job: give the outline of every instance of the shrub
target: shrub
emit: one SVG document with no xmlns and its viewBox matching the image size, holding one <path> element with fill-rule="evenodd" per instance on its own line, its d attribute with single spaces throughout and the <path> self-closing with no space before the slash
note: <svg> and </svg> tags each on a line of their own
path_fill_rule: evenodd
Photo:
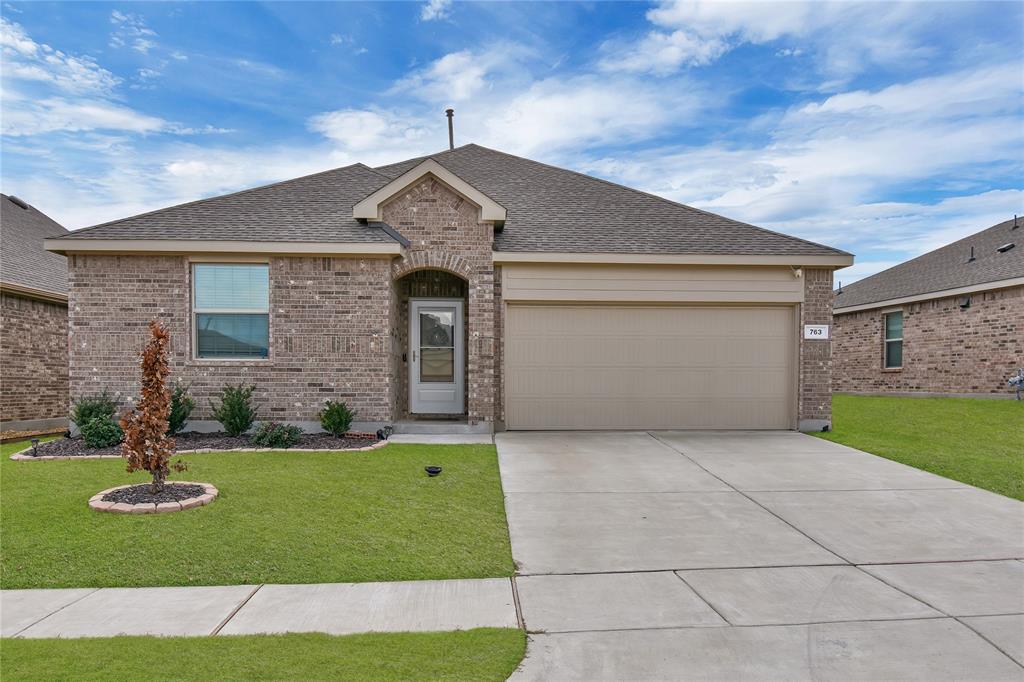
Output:
<svg viewBox="0 0 1024 682">
<path fill-rule="evenodd" d="M 240 385 L 234 386 L 228 385 L 221 390 L 220 405 L 211 405 L 214 418 L 221 424 L 228 436 L 241 436 L 251 428 L 256 419 L 256 409 L 252 402 L 252 397 L 255 387 Z"/>
<path fill-rule="evenodd" d="M 303 431 L 297 426 L 271 422 L 263 422 L 259 426 L 249 441 L 257 447 L 276 448 L 289 448 L 298 443 Z"/>
<path fill-rule="evenodd" d="M 83 424 L 80 429 L 85 444 L 91 448 L 102 448 L 114 446 L 121 442 L 123 435 L 122 430 L 112 418 L 107 416 L 98 416 L 91 419 Z"/>
<path fill-rule="evenodd" d="M 168 419 L 171 409 L 171 393 L 166 386 L 165 381 L 169 371 L 167 352 L 169 337 L 167 330 L 154 319 L 149 324 L 151 337 L 141 353 L 141 392 L 137 408 L 123 415 L 119 424 L 124 431 L 122 454 L 127 461 L 127 472 L 145 470 L 153 476 L 152 490 L 154 494 L 163 490 L 175 444 L 174 439 L 168 437 Z"/>
<path fill-rule="evenodd" d="M 196 404 L 194 399 L 188 394 L 189 386 L 181 383 L 176 383 L 171 393 L 171 400 L 170 413 L 168 417 L 168 434 L 173 436 L 181 432 Z"/>
<path fill-rule="evenodd" d="M 329 433 L 337 437 L 342 437 L 348 431 L 355 416 L 355 412 L 350 409 L 345 402 L 341 401 L 336 402 L 328 400 L 319 414 L 319 417 L 322 428 Z"/>
<path fill-rule="evenodd" d="M 117 408 L 117 402 L 105 391 L 98 396 L 80 398 L 74 404 L 71 414 L 71 419 L 80 429 L 94 418 L 105 418 L 113 421 Z"/>
</svg>

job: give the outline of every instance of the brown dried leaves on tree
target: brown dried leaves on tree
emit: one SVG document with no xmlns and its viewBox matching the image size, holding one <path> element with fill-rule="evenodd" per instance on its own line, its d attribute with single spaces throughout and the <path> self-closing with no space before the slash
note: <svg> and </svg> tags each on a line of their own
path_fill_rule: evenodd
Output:
<svg viewBox="0 0 1024 682">
<path fill-rule="evenodd" d="M 151 337 L 141 354 L 141 395 L 136 409 L 123 415 L 120 424 L 124 432 L 122 455 L 127 459 L 127 472 L 145 470 L 153 475 L 152 490 L 154 494 L 162 490 L 169 470 L 169 461 L 174 452 L 175 440 L 167 436 L 171 399 L 170 391 L 165 384 L 170 370 L 167 357 L 169 334 L 165 328 L 154 319 L 149 325 Z"/>
</svg>

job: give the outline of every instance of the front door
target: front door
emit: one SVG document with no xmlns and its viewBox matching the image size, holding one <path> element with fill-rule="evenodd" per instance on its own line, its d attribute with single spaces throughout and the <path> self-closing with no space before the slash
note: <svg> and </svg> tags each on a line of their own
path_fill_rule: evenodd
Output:
<svg viewBox="0 0 1024 682">
<path fill-rule="evenodd" d="M 419 300 L 410 300 L 410 392 L 410 413 L 427 414 L 460 414 L 464 412 L 464 385 L 463 300 Z"/>
</svg>

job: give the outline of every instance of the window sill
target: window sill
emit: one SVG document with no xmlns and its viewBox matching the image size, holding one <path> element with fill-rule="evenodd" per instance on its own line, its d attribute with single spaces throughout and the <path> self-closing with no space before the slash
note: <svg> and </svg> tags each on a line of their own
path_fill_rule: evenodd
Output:
<svg viewBox="0 0 1024 682">
<path fill-rule="evenodd" d="M 237 358 L 239 359 L 225 358 L 192 358 L 186 361 L 186 366 L 265 366 L 272 365 L 273 361 L 269 358 L 259 359 Z"/>
<path fill-rule="evenodd" d="M 898 373 L 903 371 L 903 367 L 891 367 L 889 368 L 882 368 L 881 372 L 886 373 Z"/>
</svg>

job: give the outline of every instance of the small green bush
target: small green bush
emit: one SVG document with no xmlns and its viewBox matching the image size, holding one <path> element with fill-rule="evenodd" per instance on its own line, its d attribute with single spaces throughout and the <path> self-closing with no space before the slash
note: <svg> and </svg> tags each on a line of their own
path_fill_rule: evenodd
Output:
<svg viewBox="0 0 1024 682">
<path fill-rule="evenodd" d="M 170 412 L 168 418 L 168 434 L 173 436 L 181 432 L 196 404 L 194 399 L 188 394 L 189 386 L 181 383 L 176 383 L 171 393 L 171 401 Z"/>
<path fill-rule="evenodd" d="M 319 414 L 319 417 L 322 428 L 329 433 L 337 437 L 341 437 L 345 435 L 349 429 L 356 413 L 348 407 L 346 403 L 342 401 L 335 402 L 328 400 Z"/>
<path fill-rule="evenodd" d="M 95 418 L 105 418 L 113 421 L 117 408 L 117 402 L 104 390 L 100 395 L 81 398 L 74 403 L 71 414 L 71 419 L 79 429 Z"/>
<path fill-rule="evenodd" d="M 250 439 L 251 444 L 258 447 L 275 448 L 290 448 L 299 442 L 302 432 L 300 427 L 272 422 L 262 422 Z"/>
<path fill-rule="evenodd" d="M 92 418 L 80 427 L 81 434 L 86 445 L 91 448 L 102 448 L 109 447 L 119 444 L 123 438 L 123 432 L 119 425 L 110 417 L 101 416 Z"/>
<path fill-rule="evenodd" d="M 256 419 L 256 408 L 252 401 L 252 396 L 255 386 L 245 386 L 240 384 L 236 386 L 227 385 L 221 390 L 220 405 L 211 405 L 214 417 L 222 426 L 226 434 L 230 436 L 241 436 L 251 428 Z"/>
</svg>

